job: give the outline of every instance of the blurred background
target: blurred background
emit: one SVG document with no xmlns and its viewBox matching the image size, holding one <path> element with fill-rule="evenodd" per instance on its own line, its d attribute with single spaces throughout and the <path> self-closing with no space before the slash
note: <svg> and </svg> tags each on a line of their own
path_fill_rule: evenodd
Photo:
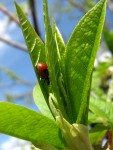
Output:
<svg viewBox="0 0 113 150">
<path fill-rule="evenodd" d="M 17 17 L 13 0 L 0 0 L 0 101 L 8 101 L 8 102 L 20 104 L 35 110 L 38 111 L 38 109 L 34 103 L 32 96 L 32 92 L 33 88 L 38 82 L 35 75 L 27 50 L 22 33 L 20 27 Z M 95 64 L 95 69 L 94 78 L 92 84 L 92 90 L 96 92 L 97 88 L 95 86 L 94 82 L 97 82 L 96 86 L 98 86 L 101 90 L 100 95 L 103 93 L 108 95 L 112 100 L 113 98 L 112 87 L 110 83 L 112 82 L 113 68 L 113 62 L 112 58 L 113 48 L 113 0 L 109 0 L 108 3 L 106 20 L 103 32 L 101 43 Z M 84 14 L 96 4 L 100 0 L 49 0 L 49 9 L 50 17 L 54 19 L 59 29 L 63 36 L 65 42 L 67 42 L 72 32 L 76 25 Z M 41 38 L 44 42 L 45 34 L 43 20 L 43 15 L 42 0 L 17 0 L 23 10 L 28 17 L 30 21 L 34 27 L 36 32 Z M 1 134 L 0 135 L 0 150 L 31 150 L 31 144 L 28 142 L 11 137 Z"/>
</svg>

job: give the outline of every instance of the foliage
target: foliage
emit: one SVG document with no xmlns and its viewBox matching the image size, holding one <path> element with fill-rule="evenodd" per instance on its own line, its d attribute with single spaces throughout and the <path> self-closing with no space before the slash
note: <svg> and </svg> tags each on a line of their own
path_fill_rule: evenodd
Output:
<svg viewBox="0 0 113 150">
<path fill-rule="evenodd" d="M 108 31 L 110 30 L 105 27 L 104 30 L 104 38 L 108 47 L 112 54 L 113 54 L 113 44 L 112 46 L 113 38 L 113 31 Z"/>
</svg>

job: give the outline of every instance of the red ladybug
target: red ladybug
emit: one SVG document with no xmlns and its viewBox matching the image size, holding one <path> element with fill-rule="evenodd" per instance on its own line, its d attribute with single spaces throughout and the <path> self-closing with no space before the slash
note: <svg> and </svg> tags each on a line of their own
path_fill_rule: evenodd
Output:
<svg viewBox="0 0 113 150">
<path fill-rule="evenodd" d="M 42 63 L 38 63 L 37 67 L 40 74 L 41 78 L 47 80 L 49 84 L 49 76 L 48 67 L 45 63 L 41 62 Z"/>
</svg>

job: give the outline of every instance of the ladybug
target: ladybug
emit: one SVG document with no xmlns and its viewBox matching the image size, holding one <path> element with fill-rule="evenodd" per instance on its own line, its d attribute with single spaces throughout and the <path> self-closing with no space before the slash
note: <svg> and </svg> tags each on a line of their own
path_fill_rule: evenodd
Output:
<svg viewBox="0 0 113 150">
<path fill-rule="evenodd" d="M 45 82 L 46 80 L 49 85 L 49 76 L 48 67 L 45 63 L 41 62 L 39 63 L 38 63 L 37 67 L 41 77 L 43 80 L 44 78 Z"/>
</svg>

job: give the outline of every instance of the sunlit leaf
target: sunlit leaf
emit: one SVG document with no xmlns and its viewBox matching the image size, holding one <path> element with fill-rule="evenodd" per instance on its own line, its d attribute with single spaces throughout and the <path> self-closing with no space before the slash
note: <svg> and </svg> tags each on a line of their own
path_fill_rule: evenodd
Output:
<svg viewBox="0 0 113 150">
<path fill-rule="evenodd" d="M 16 8 L 20 23 L 24 37 L 26 44 L 27 45 L 29 54 L 31 58 L 34 69 L 39 82 L 41 88 L 43 92 L 46 102 L 47 102 L 48 98 L 48 85 L 46 84 L 44 84 L 43 80 L 40 80 L 40 75 L 38 71 L 37 66 L 38 62 L 46 62 L 45 50 L 45 46 L 41 39 L 40 38 L 36 33 L 34 29 L 23 12 L 19 5 L 15 2 Z"/>
<path fill-rule="evenodd" d="M 45 101 L 44 97 L 42 93 L 39 85 L 36 85 L 34 88 L 33 93 L 33 97 L 36 104 L 41 113 L 46 116 L 52 119 L 53 119 L 53 117 L 51 113 L 49 108 L 48 107 L 48 106 Z"/>
<path fill-rule="evenodd" d="M 81 20 L 73 32 L 67 45 L 66 51 L 65 68 L 65 72 L 67 88 L 68 95 L 71 102 L 71 105 L 73 117 L 73 122 L 87 124 L 88 108 L 89 99 L 88 97 L 90 88 L 91 76 L 93 68 L 94 62 L 97 52 L 100 41 L 101 34 L 104 22 L 106 6 L 106 0 L 100 0 L 97 5 L 94 6 Z"/>
<path fill-rule="evenodd" d="M 58 147 L 62 147 L 62 142 L 60 138 L 59 129 L 54 121 L 34 111 L 29 109 L 22 106 L 17 105 L 4 102 L 0 102 L 0 133 L 7 134 L 11 136 L 17 137 L 25 140 L 30 141 L 33 143 L 41 142 L 43 143 L 47 143 Z"/>
<path fill-rule="evenodd" d="M 44 21 L 46 33 L 46 37 L 45 46 L 47 61 L 48 66 L 49 70 L 49 75 L 52 88 L 52 92 L 53 92 L 57 100 L 59 106 L 58 106 L 64 117 L 67 119 L 67 117 L 63 103 L 63 100 L 61 95 L 60 92 L 58 84 L 58 81 L 61 74 L 60 73 L 59 57 L 56 44 L 53 34 L 53 33 L 50 23 L 49 15 L 48 11 L 48 7 L 47 0 L 45 0 L 43 1 L 44 17 Z"/>
<path fill-rule="evenodd" d="M 60 65 L 64 65 L 64 60 L 65 48 L 65 44 L 61 34 L 54 21 L 53 23 L 53 28 L 54 36 L 56 43 L 59 56 L 60 62 L 61 63 L 63 63 Z"/>
</svg>

